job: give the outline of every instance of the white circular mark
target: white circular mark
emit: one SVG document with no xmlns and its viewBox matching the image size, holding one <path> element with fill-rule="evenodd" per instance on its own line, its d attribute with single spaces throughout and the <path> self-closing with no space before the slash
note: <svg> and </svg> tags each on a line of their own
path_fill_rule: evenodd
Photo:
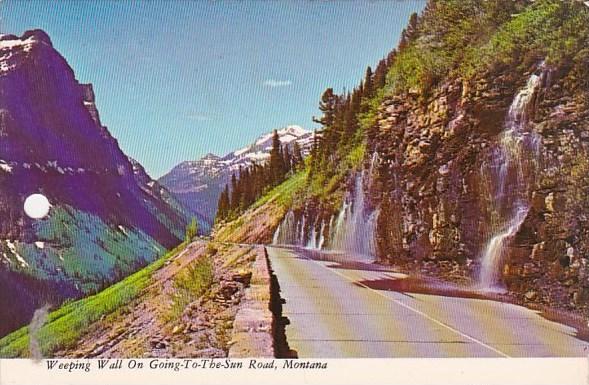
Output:
<svg viewBox="0 0 589 385">
<path fill-rule="evenodd" d="M 27 215 L 28 216 L 33 219 L 40 219 L 45 217 L 49 212 L 51 206 L 48 200 L 44 195 L 40 194 L 32 194 L 25 199 L 24 206 L 24 210 Z"/>
</svg>

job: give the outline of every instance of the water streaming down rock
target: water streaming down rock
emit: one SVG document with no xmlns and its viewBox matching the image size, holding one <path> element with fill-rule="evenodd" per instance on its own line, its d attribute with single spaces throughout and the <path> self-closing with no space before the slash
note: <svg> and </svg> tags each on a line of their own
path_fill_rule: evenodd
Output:
<svg viewBox="0 0 589 385">
<path fill-rule="evenodd" d="M 517 93 L 509 109 L 504 128 L 498 146 L 493 153 L 490 166 L 491 180 L 490 192 L 495 195 L 492 198 L 492 219 L 490 229 L 493 235 L 489 240 L 484 250 L 481 260 L 479 283 L 483 290 L 499 289 L 501 266 L 509 242 L 516 234 L 525 220 L 530 208 L 529 192 L 533 182 L 535 166 L 540 157 L 541 137 L 529 129 L 530 114 L 533 110 L 538 92 L 545 80 L 547 72 L 543 63 L 540 67 L 540 73 L 535 73 L 531 75 L 525 87 Z"/>
<path fill-rule="evenodd" d="M 277 245 L 282 244 L 298 245 L 298 239 L 297 222 L 293 211 L 288 211 L 288 212 L 276 230 L 273 237 L 273 244 Z"/>
<path fill-rule="evenodd" d="M 344 202 L 337 219 L 333 237 L 330 243 L 330 249 L 356 253 L 362 255 L 374 255 L 373 240 L 374 232 L 372 226 L 375 222 L 369 220 L 372 215 L 366 217 L 365 212 L 365 195 L 363 185 L 364 171 L 358 176 L 356 176 L 354 192 L 351 195 L 351 202 Z"/>
<path fill-rule="evenodd" d="M 376 251 L 374 237 L 376 222 L 378 215 L 378 210 L 369 210 L 366 200 L 366 196 L 364 186 L 370 188 L 375 164 L 378 160 L 377 154 L 374 153 L 368 170 L 363 170 L 360 174 L 355 176 L 355 184 L 353 193 L 348 195 L 344 201 L 337 219 L 330 245 L 330 249 L 349 252 L 360 255 L 374 257 Z"/>
<path fill-rule="evenodd" d="M 307 243 L 306 242 L 306 247 L 310 249 L 319 249 L 318 245 L 318 241 L 317 236 L 318 238 L 317 225 L 317 221 L 315 221 L 311 227 L 309 237 Z"/>
<path fill-rule="evenodd" d="M 303 246 L 310 249 L 322 250 L 327 244 L 330 250 L 348 252 L 360 255 L 373 257 L 375 253 L 374 231 L 379 210 L 371 210 L 367 207 L 366 196 L 364 186 L 370 187 L 372 176 L 377 159 L 377 154 L 373 155 L 369 169 L 357 174 L 355 178 L 354 191 L 348 193 L 337 216 L 332 216 L 328 223 L 317 218 L 313 219 L 312 226 L 307 226 L 307 216 L 305 211 L 298 219 L 293 211 L 289 211 L 274 233 L 273 244 L 292 245 Z M 329 233 L 328 239 L 324 236 Z"/>
<path fill-rule="evenodd" d="M 324 232 L 325 230 L 325 222 L 322 221 L 320 229 L 319 237 L 316 249 L 321 250 L 323 247 L 325 240 Z"/>
</svg>

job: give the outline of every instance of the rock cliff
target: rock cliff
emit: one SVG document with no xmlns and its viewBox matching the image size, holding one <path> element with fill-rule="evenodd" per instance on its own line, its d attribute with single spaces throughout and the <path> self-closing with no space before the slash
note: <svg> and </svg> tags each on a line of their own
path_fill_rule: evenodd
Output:
<svg viewBox="0 0 589 385">
<path fill-rule="evenodd" d="M 147 175 L 137 162 L 130 160 L 100 121 L 92 86 L 78 83 L 71 67 L 55 48 L 45 31 L 27 31 L 23 36 L 5 35 L 0 36 L 0 218 L 0 308 L 0 335 L 28 322 L 35 309 L 45 303 L 58 304 L 65 299 L 91 293 L 143 266 L 182 238 L 186 221 L 186 212 L 172 197 Z M 49 215 L 42 219 L 32 219 L 25 215 L 23 204 L 26 197 L 36 192 L 45 195 L 51 205 Z"/>
</svg>

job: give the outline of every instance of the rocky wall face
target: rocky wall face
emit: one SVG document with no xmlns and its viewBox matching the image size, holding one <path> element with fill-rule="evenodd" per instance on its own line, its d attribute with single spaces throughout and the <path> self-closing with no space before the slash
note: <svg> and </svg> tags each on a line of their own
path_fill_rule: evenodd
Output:
<svg viewBox="0 0 589 385">
<path fill-rule="evenodd" d="M 496 203 L 503 198 L 498 193 L 498 170 L 494 169 L 510 108 L 528 80 L 539 68 L 531 68 L 529 73 L 519 73 L 512 68 L 494 73 L 485 73 L 469 83 L 457 78 L 442 85 L 425 101 L 417 93 L 387 98 L 380 107 L 378 123 L 369 135 L 369 148 L 377 152 L 380 159 L 379 173 L 381 184 L 370 191 L 370 199 L 381 207 L 376 234 L 378 257 L 386 261 L 455 261 L 465 266 L 475 282 L 479 273 L 481 258 L 507 208 Z M 498 269 L 502 284 L 532 300 L 569 304 L 583 307 L 587 283 L 586 269 L 589 243 L 588 231 L 589 207 L 589 124 L 587 120 L 587 106 L 567 85 L 567 71 L 559 68 L 551 68 L 534 94 L 529 96 L 529 106 L 524 112 L 529 136 L 539 134 L 538 154 L 522 153 L 517 172 L 506 170 L 504 194 L 514 194 L 510 186 L 525 179 L 524 201 L 529 209 L 517 231 L 506 240 Z"/>
</svg>

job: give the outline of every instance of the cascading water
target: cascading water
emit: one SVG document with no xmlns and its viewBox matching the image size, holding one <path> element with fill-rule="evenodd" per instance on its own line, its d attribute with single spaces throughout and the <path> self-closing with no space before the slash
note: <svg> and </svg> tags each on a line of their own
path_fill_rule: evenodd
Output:
<svg viewBox="0 0 589 385">
<path fill-rule="evenodd" d="M 298 236 L 297 241 L 293 242 L 292 243 L 292 244 L 303 245 L 305 244 L 305 239 L 306 223 L 306 217 L 304 216 L 303 215 L 302 220 L 300 223 L 299 235 Z"/>
<path fill-rule="evenodd" d="M 535 133 L 528 130 L 529 115 L 546 75 L 544 64 L 541 64 L 541 74 L 532 74 L 527 83 L 526 87 L 519 91 L 511 104 L 500 140 L 498 148 L 493 152 L 490 167 L 495 185 L 491 187 L 491 191 L 494 195 L 493 206 L 493 218 L 491 225 L 491 231 L 494 235 L 489 240 L 482 255 L 479 281 L 481 289 L 486 290 L 497 289 L 500 279 L 501 264 L 509 242 L 518 231 L 525 219 L 530 208 L 529 196 L 530 188 L 533 182 L 534 168 L 540 157 L 540 150 L 541 138 Z"/>
<path fill-rule="evenodd" d="M 306 247 L 310 249 L 317 249 L 317 236 L 316 223 L 314 223 L 311 228 L 311 231 Z"/>
<path fill-rule="evenodd" d="M 370 189 L 373 171 L 378 158 L 376 152 L 372 158 L 370 167 L 367 171 L 363 170 L 355 179 L 355 187 L 353 193 L 344 199 L 340 212 L 338 215 L 330 244 L 330 249 L 335 250 L 350 252 L 357 254 L 371 257 L 375 255 L 375 249 L 374 234 L 378 213 L 375 209 L 367 216 L 366 198 L 364 188 L 365 178 L 368 177 L 367 184 Z"/>
<path fill-rule="evenodd" d="M 332 217 L 328 222 L 315 220 L 308 229 L 306 225 L 306 214 L 297 220 L 293 211 L 289 211 L 274 233 L 273 244 L 306 246 L 306 248 L 320 250 L 324 248 L 327 244 L 329 249 L 336 251 L 344 251 L 365 256 L 375 256 L 374 232 L 378 215 L 378 210 L 367 213 L 366 200 L 364 188 L 365 183 L 370 189 L 374 167 L 378 159 L 376 152 L 372 158 L 370 168 L 361 172 L 355 179 L 355 188 L 353 193 L 348 194 L 337 217 Z M 329 238 L 325 237 L 326 232 L 329 232 Z"/>
<path fill-rule="evenodd" d="M 321 250 L 323 247 L 325 240 L 324 234 L 325 228 L 325 222 L 322 222 L 321 224 L 318 242 L 315 248 L 319 250 Z"/>
<path fill-rule="evenodd" d="M 374 255 L 374 249 L 371 248 L 374 233 L 370 223 L 366 218 L 364 213 L 365 209 L 365 195 L 363 187 L 364 171 L 356 178 L 354 191 L 351 203 L 344 202 L 337 219 L 333 238 L 329 248 L 336 250 L 352 252 L 363 255 Z"/>
<path fill-rule="evenodd" d="M 290 244 L 294 245 L 298 244 L 298 239 L 297 223 L 294 212 L 289 211 L 284 218 L 276 230 L 273 237 L 273 244 L 277 245 L 280 244 Z"/>
</svg>

